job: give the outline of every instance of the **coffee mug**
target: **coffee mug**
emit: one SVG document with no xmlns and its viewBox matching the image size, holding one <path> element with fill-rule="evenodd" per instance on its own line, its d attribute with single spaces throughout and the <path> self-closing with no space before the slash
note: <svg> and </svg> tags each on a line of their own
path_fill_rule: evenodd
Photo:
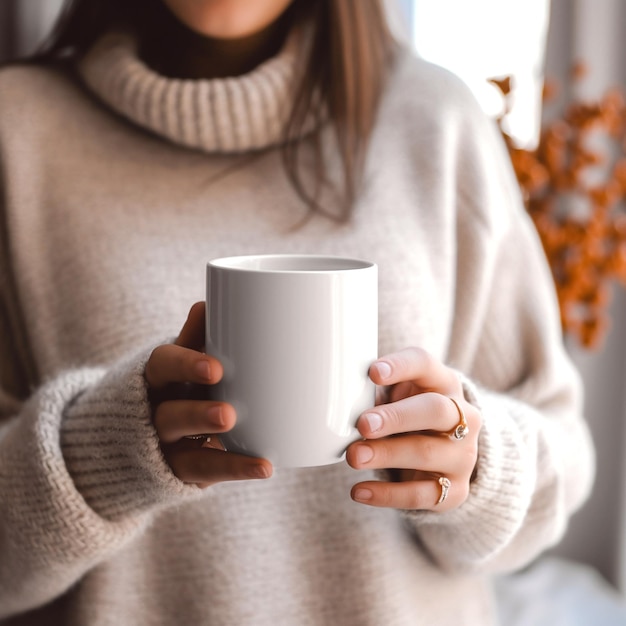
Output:
<svg viewBox="0 0 626 626">
<path fill-rule="evenodd" d="M 220 360 L 224 368 L 224 378 L 214 387 L 212 396 L 233 405 L 237 414 L 236 426 L 229 432 L 219 436 L 227 451 L 268 458 L 277 468 L 323 466 L 343 460 L 346 446 L 360 438 L 355 425 L 360 414 L 375 404 L 375 387 L 368 377 L 369 367 L 377 357 L 378 329 L 377 266 L 372 262 L 329 256 L 297 255 L 259 255 L 214 259 L 207 264 L 207 317 L 206 322 L 207 352 Z"/>
</svg>

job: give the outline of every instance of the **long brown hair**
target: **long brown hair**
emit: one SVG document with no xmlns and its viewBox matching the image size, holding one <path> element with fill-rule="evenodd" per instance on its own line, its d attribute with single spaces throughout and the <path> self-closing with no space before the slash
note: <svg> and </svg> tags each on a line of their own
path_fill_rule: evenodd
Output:
<svg viewBox="0 0 626 626">
<path fill-rule="evenodd" d="M 295 190 L 311 211 L 325 211 L 319 201 L 319 194 L 328 181 L 327 165 L 323 158 L 321 140 L 322 120 L 332 125 L 342 171 L 339 193 L 340 211 L 331 214 L 340 220 L 347 220 L 358 194 L 368 143 L 374 124 L 379 101 L 393 56 L 395 44 L 386 22 L 381 0 L 294 0 L 294 19 L 309 19 L 312 23 L 312 36 L 303 65 L 304 69 L 287 126 L 282 152 L 285 171 Z M 79 57 L 105 32 L 118 25 L 140 26 L 151 4 L 163 0 L 68 0 L 50 36 L 33 58 L 37 62 Z M 315 129 L 308 137 L 313 146 L 315 173 L 311 184 L 303 175 L 300 158 L 303 142 L 298 139 L 312 116 L 316 120 Z"/>
</svg>

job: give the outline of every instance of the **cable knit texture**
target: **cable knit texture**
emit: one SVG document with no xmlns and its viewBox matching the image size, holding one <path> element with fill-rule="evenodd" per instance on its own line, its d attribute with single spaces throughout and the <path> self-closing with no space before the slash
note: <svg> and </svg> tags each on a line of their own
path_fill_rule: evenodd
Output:
<svg viewBox="0 0 626 626">
<path fill-rule="evenodd" d="M 560 538 L 569 516 L 587 496 L 593 474 L 593 452 L 581 411 L 580 382 L 562 346 L 557 305 L 540 244 L 523 209 L 510 165 L 495 127 L 486 120 L 466 88 L 450 73 L 401 53 L 389 81 L 369 150 L 362 192 L 348 225 L 317 214 L 295 230 L 307 213 L 284 173 L 278 146 L 297 74 L 289 48 L 247 75 L 230 80 L 178 81 L 158 77 L 136 59 L 132 41 L 117 33 L 102 40 L 85 58 L 78 74 L 55 68 L 17 67 L 0 71 L 0 431 L 0 619 L 21 624 L 275 626 L 459 626 L 487 626 L 494 622 L 487 575 L 522 566 Z M 388 510 L 355 504 L 349 497 L 351 485 L 374 474 L 352 470 L 343 462 L 328 467 L 277 471 L 270 480 L 218 484 L 204 491 L 182 484 L 165 465 L 151 421 L 142 372 L 151 347 L 176 335 L 192 302 L 203 298 L 204 265 L 211 258 L 235 254 L 293 252 L 369 258 L 380 266 L 380 354 L 419 344 L 462 373 L 466 396 L 483 410 L 477 473 L 465 505 L 448 513 Z M 327 128 L 323 131 L 332 170 L 335 160 Z M 328 192 L 321 200 L 332 211 L 334 196 Z"/>
</svg>

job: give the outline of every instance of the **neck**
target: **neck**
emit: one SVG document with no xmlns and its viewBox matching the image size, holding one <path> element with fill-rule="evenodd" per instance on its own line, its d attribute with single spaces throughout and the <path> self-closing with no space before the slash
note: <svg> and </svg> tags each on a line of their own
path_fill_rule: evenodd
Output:
<svg viewBox="0 0 626 626">
<path fill-rule="evenodd" d="M 155 3 L 155 9 L 148 20 L 144 19 L 139 30 L 140 56 L 145 63 L 158 73 L 171 78 L 194 79 L 206 79 L 238 76 L 249 72 L 266 60 L 277 54 L 283 44 L 291 22 L 291 12 L 288 10 L 276 21 L 257 33 L 238 39 L 222 39 L 204 36 L 190 29 L 176 18 L 160 0 Z"/>
</svg>

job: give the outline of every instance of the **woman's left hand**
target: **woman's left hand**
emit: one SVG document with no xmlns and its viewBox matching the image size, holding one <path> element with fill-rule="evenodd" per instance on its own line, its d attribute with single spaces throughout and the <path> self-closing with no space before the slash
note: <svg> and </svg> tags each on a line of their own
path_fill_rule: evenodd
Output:
<svg viewBox="0 0 626 626">
<path fill-rule="evenodd" d="M 478 456 L 477 443 L 482 421 L 478 409 L 465 400 L 460 379 L 456 373 L 422 349 L 410 348 L 378 359 L 371 367 L 369 374 L 373 382 L 387 388 L 380 404 L 361 415 L 357 423 L 359 432 L 365 440 L 351 444 L 347 451 L 347 461 L 354 469 L 388 469 L 395 482 L 377 481 L 360 482 L 352 487 L 352 498 L 361 503 L 382 507 L 446 511 L 459 507 L 468 497 L 470 484 Z"/>
</svg>

